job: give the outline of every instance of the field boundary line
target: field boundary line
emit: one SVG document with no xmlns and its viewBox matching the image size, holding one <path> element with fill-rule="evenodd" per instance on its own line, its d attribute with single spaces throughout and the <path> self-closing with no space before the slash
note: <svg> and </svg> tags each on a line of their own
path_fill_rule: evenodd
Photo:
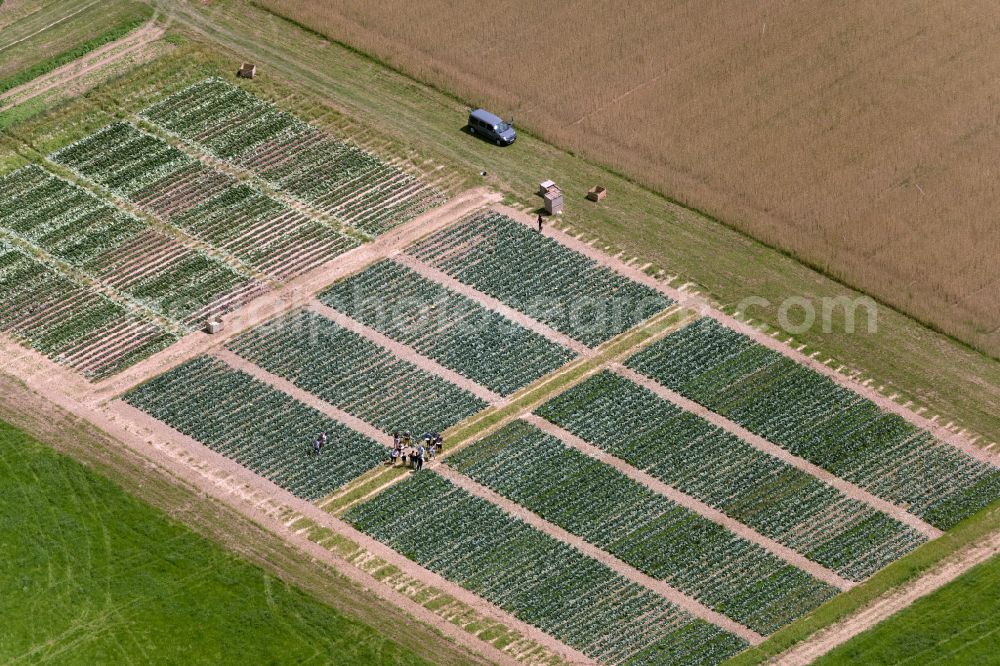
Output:
<svg viewBox="0 0 1000 666">
<path fill-rule="evenodd" d="M 519 311 L 497 299 L 475 288 L 465 284 L 445 272 L 424 263 L 403 251 L 392 254 L 389 258 L 428 279 L 463 295 L 523 326 L 545 337 L 552 342 L 559 344 L 584 357 L 592 357 L 596 355 L 596 351 L 547 325 L 542 322 Z"/>
<path fill-rule="evenodd" d="M 307 306 L 310 310 L 332 321 L 341 327 L 359 335 L 379 346 L 386 349 L 398 358 L 412 363 L 421 369 L 436 375 L 464 389 L 493 406 L 502 406 L 510 402 L 506 398 L 484 386 L 456 372 L 445 367 L 433 359 L 420 353 L 410 346 L 397 341 L 341 312 L 313 299 Z"/>
<path fill-rule="evenodd" d="M 732 421 L 675 392 L 652 379 L 618 363 L 612 363 L 610 369 L 625 378 L 645 388 L 665 400 L 704 419 L 743 440 L 761 452 L 771 455 L 822 481 L 853 499 L 865 503 L 916 530 L 929 539 L 934 539 L 942 535 L 942 531 L 902 508 L 873 494 L 857 485 L 822 468 L 753 433 Z"/>
<path fill-rule="evenodd" d="M 841 386 L 875 403 L 882 410 L 900 416 L 915 426 L 930 433 L 942 441 L 981 461 L 1000 466 L 1000 453 L 994 453 L 977 446 L 966 436 L 915 412 L 872 388 L 752 326 L 722 311 L 701 296 L 675 288 L 631 265 L 559 229 L 551 227 L 546 229 L 545 233 L 567 247 L 582 254 L 628 278 L 655 289 L 679 303 L 697 311 L 731 329 L 748 336 L 756 342 L 791 359 L 827 377 Z M 534 221 L 525 213 L 507 205 L 496 204 L 493 209 L 531 228 Z"/>
<path fill-rule="evenodd" d="M 764 641 L 763 636 L 749 628 L 704 605 L 700 602 L 663 581 L 654 578 L 619 559 L 615 556 L 541 517 L 537 514 L 441 462 L 433 467 L 433 471 L 462 489 L 496 506 L 509 515 L 554 538 L 567 544 L 583 554 L 603 564 L 627 579 L 653 592 L 694 616 L 711 623 L 742 638 L 754 646 Z"/>
<path fill-rule="evenodd" d="M 581 438 L 535 414 L 521 416 L 522 420 L 559 439 L 566 445 L 617 470 L 632 480 L 686 508 L 732 533 L 761 547 L 774 556 L 810 574 L 815 578 L 844 591 L 853 587 L 855 583 L 844 578 L 832 570 L 807 558 L 803 555 L 769 537 L 762 534 L 752 527 L 733 518 L 700 500 L 664 482 L 587 442 Z"/>
<path fill-rule="evenodd" d="M 943 559 L 929 571 L 915 580 L 890 590 L 851 615 L 821 630 L 771 659 L 769 663 L 785 666 L 806 666 L 852 638 L 911 606 L 914 602 L 934 592 L 962 575 L 970 569 L 990 559 L 1000 553 L 1000 531 L 995 533 Z"/>
<path fill-rule="evenodd" d="M 450 199 L 444 205 L 428 211 L 370 243 L 366 243 L 335 257 L 320 266 L 277 287 L 223 316 L 225 327 L 222 332 L 212 335 L 196 331 L 187 335 L 165 349 L 106 379 L 93 385 L 90 393 L 94 400 L 109 400 L 147 380 L 228 342 L 251 328 L 309 303 L 317 292 L 337 281 L 362 270 L 385 257 L 391 252 L 441 228 L 498 198 L 496 194 L 484 188 L 472 188 Z"/>
</svg>

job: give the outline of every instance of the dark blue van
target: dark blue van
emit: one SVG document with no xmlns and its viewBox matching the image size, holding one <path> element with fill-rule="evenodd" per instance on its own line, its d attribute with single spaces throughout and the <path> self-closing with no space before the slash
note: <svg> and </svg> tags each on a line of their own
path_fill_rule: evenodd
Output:
<svg viewBox="0 0 1000 666">
<path fill-rule="evenodd" d="M 511 145 L 516 139 L 516 133 L 511 125 L 492 113 L 480 108 L 470 112 L 468 123 L 469 132 L 494 142 L 498 145 Z"/>
</svg>

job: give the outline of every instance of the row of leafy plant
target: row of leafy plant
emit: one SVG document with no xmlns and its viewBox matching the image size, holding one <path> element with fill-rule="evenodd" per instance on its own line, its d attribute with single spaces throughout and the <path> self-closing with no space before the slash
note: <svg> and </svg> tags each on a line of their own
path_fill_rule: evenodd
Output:
<svg viewBox="0 0 1000 666">
<path fill-rule="evenodd" d="M 77 369 L 90 379 L 100 379 L 160 350 L 175 340 L 174 336 L 155 325 L 138 319 L 118 303 L 62 274 L 0 238 L 0 328 L 51 359 Z"/>
<path fill-rule="evenodd" d="M 802 616 L 837 593 L 837 589 L 780 560 L 758 546 L 640 484 L 614 468 L 562 443 L 556 438 L 523 421 L 516 421 L 446 459 L 447 464 L 570 532 L 607 551 L 640 570 L 667 583 L 742 624 L 765 635 Z"/>
<path fill-rule="evenodd" d="M 715 508 L 851 580 L 860 581 L 925 541 L 922 534 L 865 504 L 852 499 L 818 479 L 758 449 L 696 415 L 687 412 L 618 374 L 604 370 L 538 408 L 536 413 L 590 443 Z"/>
<path fill-rule="evenodd" d="M 216 156 L 257 172 L 272 185 L 370 235 L 377 236 L 407 221 L 427 209 L 443 202 L 444 196 L 398 167 L 386 163 L 355 146 L 326 134 L 263 100 L 218 78 L 211 78 L 192 85 L 143 111 L 145 118 L 171 132 L 202 147 Z"/>
<path fill-rule="evenodd" d="M 541 321 L 588 346 L 595 346 L 612 338 L 671 305 L 671 300 L 653 289 L 630 280 L 589 258 L 568 248 L 547 236 L 536 232 L 508 217 L 494 212 L 477 214 L 430 236 L 408 249 L 409 254 Z"/>
<path fill-rule="evenodd" d="M 227 346 L 241 356 L 373 425 L 385 432 L 412 432 L 416 436 L 426 432 L 439 432 L 486 407 L 486 403 L 465 390 L 394 355 L 386 349 L 316 313 L 299 311 L 279 318 L 245 333 Z"/>
<path fill-rule="evenodd" d="M 573 359 L 573 352 L 518 324 L 468 298 L 424 277 L 396 262 L 384 260 L 349 278 L 335 284 L 317 296 L 321 302 L 436 360 L 444 366 L 500 394 L 508 395 Z"/>
<path fill-rule="evenodd" d="M 1000 470 L 936 439 L 899 416 L 881 410 L 876 404 L 837 384 L 829 378 L 763 346 L 709 318 L 702 318 L 630 358 L 628 365 L 799 456 L 900 506 L 946 530 L 1000 497 Z"/>
<path fill-rule="evenodd" d="M 123 396 L 128 403 L 302 498 L 316 501 L 387 459 L 387 451 L 383 446 L 245 373 L 233 369 L 221 361 L 210 357 L 198 357 L 144 384 Z M 319 456 L 312 453 L 312 443 L 321 431 L 327 434 L 330 441 Z"/>
<path fill-rule="evenodd" d="M 30 243 L 38 249 L 79 269 L 93 279 L 118 289 L 142 304 L 184 326 L 193 315 L 232 293 L 246 287 L 248 280 L 221 262 L 198 250 L 187 248 L 132 216 L 121 213 L 90 192 L 33 164 L 0 178 L 0 228 Z M 145 251 L 165 248 L 172 249 L 169 261 L 160 261 L 151 253 L 149 258 L 136 254 L 133 250 Z"/>
<path fill-rule="evenodd" d="M 196 160 L 157 137 L 141 130 L 128 122 L 116 122 L 53 153 L 51 159 L 81 175 L 95 181 L 124 198 L 132 199 L 145 189 L 181 170 L 201 167 Z"/>
<path fill-rule="evenodd" d="M 427 568 L 464 587 L 597 660 L 609 664 L 715 664 L 746 647 L 741 639 L 701 620 L 697 620 L 659 596 L 631 582 L 591 558 L 512 517 L 490 503 L 473 496 L 430 471 L 420 472 L 349 511 L 345 518 L 355 526 Z"/>
</svg>

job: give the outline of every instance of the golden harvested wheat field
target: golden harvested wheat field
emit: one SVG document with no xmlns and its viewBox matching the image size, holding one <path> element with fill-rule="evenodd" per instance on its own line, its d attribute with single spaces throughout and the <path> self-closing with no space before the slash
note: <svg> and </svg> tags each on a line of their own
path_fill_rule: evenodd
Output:
<svg viewBox="0 0 1000 666">
<path fill-rule="evenodd" d="M 501 113 L 543 137 L 612 166 L 671 197 L 705 211 L 995 356 L 1000 355 L 1000 254 L 997 82 L 1000 72 L 1000 16 L 995 3 L 977 0 L 956 5 L 930 2 L 706 2 L 593 0 L 535 3 L 512 0 L 481 3 L 434 0 L 412 3 L 347 0 L 265 0 L 262 4 L 323 33 L 363 49 L 405 71 Z"/>
</svg>

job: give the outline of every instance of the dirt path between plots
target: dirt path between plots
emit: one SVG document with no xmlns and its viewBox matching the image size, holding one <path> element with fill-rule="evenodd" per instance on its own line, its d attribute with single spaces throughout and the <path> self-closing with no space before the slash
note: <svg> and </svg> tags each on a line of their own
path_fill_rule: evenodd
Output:
<svg viewBox="0 0 1000 666">
<path fill-rule="evenodd" d="M 696 415 L 738 437 L 753 447 L 819 479 L 853 499 L 869 505 L 918 531 L 929 539 L 940 537 L 943 532 L 911 513 L 812 463 L 749 431 L 741 426 L 693 401 L 682 396 L 653 380 L 616 362 L 611 368 L 615 372 L 680 408 Z"/>
<path fill-rule="evenodd" d="M 805 666 L 833 649 L 911 605 L 920 598 L 942 587 L 973 567 L 1000 553 L 1000 533 L 994 533 L 985 539 L 967 547 L 948 557 L 916 580 L 891 591 L 849 617 L 822 630 L 774 658 L 771 662 L 785 666 Z"/>
<path fill-rule="evenodd" d="M 764 640 L 761 635 L 715 611 L 664 582 L 651 577 L 603 550 L 559 527 L 550 523 L 527 509 L 516 504 L 437 460 L 432 460 L 425 465 L 460 487 L 495 504 L 508 513 L 599 561 L 626 578 L 658 594 L 697 617 L 722 627 L 755 645 Z M 387 435 L 374 426 L 347 413 L 335 406 L 227 350 L 218 350 L 214 355 L 236 369 L 242 371 L 333 418 L 376 441 L 386 443 Z M 400 482 L 408 477 L 402 476 L 394 481 Z"/>
<path fill-rule="evenodd" d="M 568 544 L 585 555 L 600 562 L 628 580 L 654 592 L 693 615 L 739 636 L 754 646 L 764 640 L 760 634 L 705 606 L 693 598 L 662 581 L 648 575 L 579 537 L 554 524 L 444 464 L 433 466 L 434 471 L 458 487 L 499 507 L 505 512 L 553 538 Z"/>
<path fill-rule="evenodd" d="M 88 391 L 98 400 L 107 400 L 144 381 L 201 354 L 218 347 L 249 329 L 282 314 L 311 303 L 316 293 L 335 281 L 358 271 L 424 236 L 446 226 L 466 213 L 497 200 L 499 196 L 483 187 L 462 192 L 442 206 L 427 212 L 371 242 L 362 245 L 338 256 L 319 267 L 284 284 L 223 317 L 225 328 L 222 332 L 214 335 L 198 332 L 186 336 L 166 349 L 91 387 Z"/>
<path fill-rule="evenodd" d="M 508 400 L 484 386 L 458 373 L 443 366 L 436 361 L 418 352 L 410 346 L 401 343 L 314 299 L 308 306 L 311 310 L 333 321 L 341 327 L 351 331 L 388 350 L 399 358 L 409 362 L 425 371 L 443 378 L 490 404 L 499 407 L 508 404 Z"/>
<path fill-rule="evenodd" d="M 929 432 L 939 439 L 977 459 L 1000 467 L 1000 453 L 988 451 L 979 446 L 962 431 L 956 432 L 935 420 L 919 414 L 872 388 L 807 355 L 776 338 L 716 309 L 702 297 L 675 288 L 647 274 L 640 269 L 606 253 L 565 232 L 550 226 L 543 232 L 566 246 L 631 279 L 663 293 L 682 305 L 714 319 L 722 324 L 747 336 L 762 345 L 780 353 L 805 366 L 831 379 L 839 385 L 874 402 L 884 411 L 898 415 L 917 427 Z M 532 229 L 536 228 L 534 218 L 528 214 L 505 205 L 495 205 L 493 208 Z"/>
<path fill-rule="evenodd" d="M 753 528 L 730 517 L 721 511 L 665 483 L 591 444 L 560 427 L 534 414 L 528 414 L 520 418 L 560 440 L 566 445 L 616 469 L 634 481 L 713 522 L 742 538 L 763 548 L 776 557 L 841 590 L 850 589 L 855 584 L 845 579 L 835 572 L 807 558 L 788 547 L 762 534 Z"/>
<path fill-rule="evenodd" d="M 581 356 L 590 357 L 596 355 L 594 350 L 547 325 L 466 284 L 447 274 L 404 253 L 394 253 L 390 258 L 428 279 L 463 295 L 488 309 L 499 313 L 518 324 L 541 335 L 551 341 L 568 348 Z"/>
<path fill-rule="evenodd" d="M 64 87 L 73 80 L 87 75 L 96 70 L 107 66 L 122 59 L 136 51 L 161 38 L 165 32 L 164 28 L 155 24 L 155 19 L 122 38 L 104 45 L 80 58 L 26 83 L 0 94 L 0 111 L 25 102 L 58 87 Z"/>
</svg>

